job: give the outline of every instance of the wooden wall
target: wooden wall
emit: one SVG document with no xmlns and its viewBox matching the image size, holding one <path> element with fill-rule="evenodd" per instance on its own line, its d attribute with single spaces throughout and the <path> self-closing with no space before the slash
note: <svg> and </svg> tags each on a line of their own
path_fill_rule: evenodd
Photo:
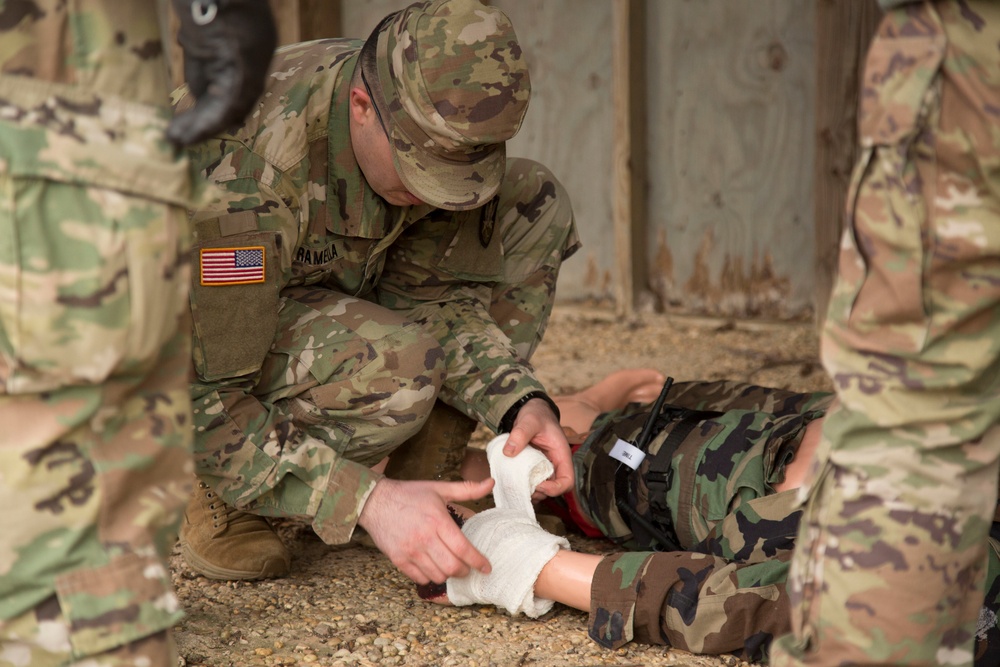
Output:
<svg viewBox="0 0 1000 667">
<path fill-rule="evenodd" d="M 814 154 L 813 0 L 760 0 L 750 3 L 727 0 L 703 0 L 699 2 L 648 3 L 647 83 L 649 124 L 650 224 L 648 243 L 655 257 L 649 283 L 660 307 L 715 314 L 742 316 L 792 316 L 809 310 L 813 295 L 812 165 Z"/>
<path fill-rule="evenodd" d="M 538 160 L 554 170 L 571 195 L 584 248 L 564 266 L 557 297 L 563 301 L 600 301 L 616 304 L 621 313 L 647 309 L 731 316 L 795 317 L 823 306 L 831 281 L 842 208 L 844 177 L 853 154 L 857 73 L 878 12 L 872 0 L 546 0 L 490 0 L 511 17 L 531 68 L 533 96 L 522 131 L 509 144 L 509 154 Z M 364 38 L 383 15 L 410 4 L 405 0 L 272 0 L 283 43 L 335 35 Z M 817 102 L 837 107 L 817 113 Z"/>
</svg>

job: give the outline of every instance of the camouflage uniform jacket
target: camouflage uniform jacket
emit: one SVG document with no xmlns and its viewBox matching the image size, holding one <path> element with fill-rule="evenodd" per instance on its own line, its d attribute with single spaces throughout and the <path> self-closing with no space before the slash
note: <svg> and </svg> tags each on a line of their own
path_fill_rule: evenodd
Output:
<svg viewBox="0 0 1000 667">
<path fill-rule="evenodd" d="M 0 201 L 3 235 L 0 253 L 0 502 L 6 510 L 0 559 L 0 664 L 50 664 L 97 654 L 145 638 L 160 635 L 183 615 L 172 589 L 166 562 L 190 487 L 190 429 L 184 366 L 189 353 L 177 326 L 187 301 L 187 211 L 196 200 L 188 162 L 164 138 L 170 116 L 168 78 L 156 2 L 133 0 L 38 0 L 20 3 L 0 2 Z"/>
<path fill-rule="evenodd" d="M 508 339 L 488 314 L 490 284 L 502 278 L 502 249 L 498 241 L 482 249 L 477 233 L 484 208 L 456 213 L 426 206 L 400 207 L 390 206 L 368 186 L 355 159 L 349 133 L 349 87 L 362 42 L 332 38 L 280 48 L 272 62 L 266 93 L 241 128 L 192 148 L 192 161 L 224 192 L 215 203 L 194 213 L 196 244 L 199 248 L 258 246 L 266 247 L 266 283 L 206 289 L 199 284 L 199 255 L 196 247 L 191 300 L 194 328 L 195 401 L 214 394 L 217 406 L 195 411 L 196 451 L 215 451 L 231 445 L 229 427 L 212 430 L 223 414 L 233 423 L 263 425 L 241 435 L 266 452 L 280 451 L 281 426 L 268 421 L 267 410 L 247 389 L 246 378 L 257 372 L 274 338 L 280 291 L 289 286 L 316 285 L 410 313 L 425 305 L 422 319 L 461 372 L 450 372 L 442 392 L 455 407 L 496 429 L 507 409 L 528 392 L 543 389 L 528 366 L 499 342 Z M 338 488 L 333 514 L 324 517 L 324 525 L 344 524 L 335 533 L 347 539 L 375 477 L 368 468 L 339 456 L 332 466 L 309 481 L 314 496 Z M 433 219 L 441 238 L 410 240 L 405 251 L 427 255 L 426 266 L 403 262 L 421 275 L 386 275 L 383 270 L 401 235 L 417 221 Z M 462 245 L 470 243 L 495 256 L 479 265 L 491 267 L 487 272 L 458 260 L 449 268 L 448 258 L 461 255 Z M 193 102 L 183 87 L 175 94 L 178 111 Z M 238 402 L 242 417 L 234 421 L 227 411 Z M 268 504 L 280 509 L 283 501 L 271 492 Z"/>
</svg>

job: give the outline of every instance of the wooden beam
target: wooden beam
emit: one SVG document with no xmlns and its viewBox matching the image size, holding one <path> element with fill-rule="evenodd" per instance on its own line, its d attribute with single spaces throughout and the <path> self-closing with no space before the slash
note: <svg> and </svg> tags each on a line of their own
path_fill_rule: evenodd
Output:
<svg viewBox="0 0 1000 667">
<path fill-rule="evenodd" d="M 341 36 L 341 2 L 333 0 L 269 0 L 278 30 L 278 44 L 282 45 L 324 38 Z"/>
<path fill-rule="evenodd" d="M 341 2 L 332 0 L 301 0 L 300 16 L 301 22 L 300 41 L 310 41 L 316 39 L 343 36 Z"/>
<path fill-rule="evenodd" d="M 612 58 L 614 114 L 613 173 L 613 223 L 617 266 L 616 307 L 621 316 L 633 315 L 648 273 L 646 190 L 645 64 L 645 0 L 614 0 L 613 17 L 613 53 Z"/>
<path fill-rule="evenodd" d="M 816 118 L 816 154 L 814 172 L 816 286 L 815 291 L 816 321 L 821 326 L 825 318 L 831 291 L 837 272 L 840 238 L 846 214 L 845 205 L 850 176 L 858 156 L 857 125 L 858 99 L 866 53 L 882 16 L 875 0 L 820 0 L 816 6 L 816 63 L 817 91 Z"/>
<path fill-rule="evenodd" d="M 278 46 L 299 42 L 301 24 L 300 13 L 301 0 L 268 0 L 274 17 L 277 30 Z"/>
</svg>

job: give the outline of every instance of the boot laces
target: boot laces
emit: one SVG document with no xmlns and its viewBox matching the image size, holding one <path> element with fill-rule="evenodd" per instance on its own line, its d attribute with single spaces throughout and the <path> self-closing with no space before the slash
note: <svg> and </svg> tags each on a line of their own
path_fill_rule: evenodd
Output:
<svg viewBox="0 0 1000 667">
<path fill-rule="evenodd" d="M 212 512 L 213 527 L 217 529 L 239 521 L 243 517 L 250 515 L 225 502 L 207 485 L 203 482 L 199 482 L 199 486 L 204 490 L 206 498 L 208 502 L 208 507 Z"/>
</svg>

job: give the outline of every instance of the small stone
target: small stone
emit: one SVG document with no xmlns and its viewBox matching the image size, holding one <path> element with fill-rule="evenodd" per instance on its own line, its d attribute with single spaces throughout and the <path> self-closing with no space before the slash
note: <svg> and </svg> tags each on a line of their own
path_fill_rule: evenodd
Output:
<svg viewBox="0 0 1000 667">
<path fill-rule="evenodd" d="M 254 652 L 258 655 L 267 657 L 273 655 L 273 650 L 269 648 L 263 647 L 265 648 L 256 648 Z"/>
</svg>

